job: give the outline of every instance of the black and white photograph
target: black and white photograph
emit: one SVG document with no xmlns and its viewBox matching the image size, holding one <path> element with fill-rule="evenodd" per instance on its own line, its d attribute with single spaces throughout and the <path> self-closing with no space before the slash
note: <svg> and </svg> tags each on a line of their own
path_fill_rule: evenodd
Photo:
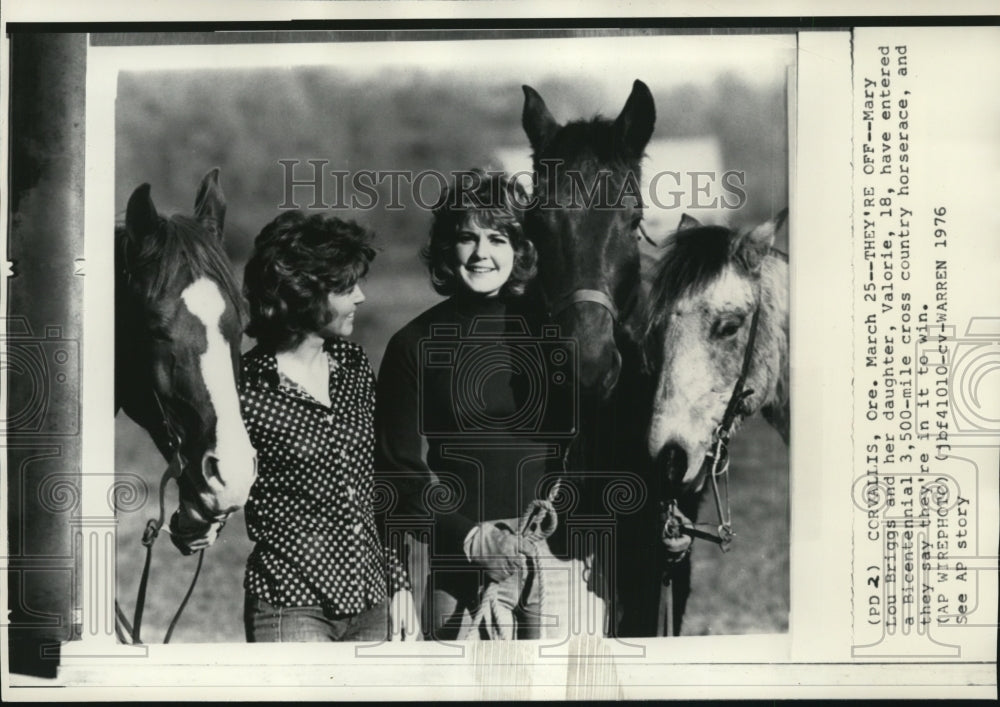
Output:
<svg viewBox="0 0 1000 707">
<path fill-rule="evenodd" d="M 296 609 L 304 601 L 338 615 L 371 608 L 373 598 L 386 597 L 386 525 L 402 531 L 406 517 L 440 539 L 429 563 L 443 566 L 428 589 L 427 568 L 412 563 L 407 574 L 428 639 L 464 610 L 482 633 L 520 635 L 516 619 L 485 615 L 479 604 L 505 586 L 497 609 L 520 614 L 536 569 L 519 567 L 516 587 L 502 565 L 524 564 L 535 548 L 507 552 L 536 500 L 552 502 L 545 523 L 564 526 L 555 558 L 587 552 L 574 570 L 554 569 L 548 583 L 565 585 L 588 572 L 585 562 L 608 566 L 607 586 L 589 589 L 617 615 L 606 618 L 605 635 L 658 636 L 681 628 L 694 634 L 778 633 L 788 630 L 788 232 L 775 222 L 787 205 L 787 70 L 794 64 L 794 37 L 789 35 L 608 37 L 417 42 L 391 51 L 377 42 L 336 46 L 332 64 L 120 72 L 116 94 L 116 221 L 126 217 L 117 246 L 126 261 L 116 282 L 116 386 L 125 413 L 116 424 L 116 470 L 146 484 L 136 495 L 156 499 L 160 470 L 173 453 L 165 434 L 172 425 L 193 480 L 181 503 L 198 522 L 248 503 L 205 552 L 204 581 L 216 598 L 192 596 L 189 641 L 241 640 L 244 621 L 231 597 L 246 589 L 249 601 Z M 162 240 L 147 246 L 141 228 L 128 219 L 156 222 L 161 212 L 213 223 L 206 230 L 220 241 L 221 361 L 211 373 L 226 380 L 210 384 L 200 336 L 183 340 L 191 322 L 156 322 L 181 351 L 151 347 L 142 338 L 142 323 L 128 320 L 129 297 L 156 312 L 185 310 L 161 297 L 183 298 L 194 277 L 172 283 L 164 273 L 199 267 L 169 263 L 171 237 L 220 255 L 209 235 L 147 235 Z M 294 378 L 303 314 L 271 320 L 268 308 L 312 310 L 332 292 L 309 290 L 314 279 L 340 285 L 347 321 L 322 334 L 322 311 L 309 341 L 338 347 L 343 340 L 379 376 L 356 393 L 321 385 L 309 394 L 308 365 Z M 162 633 L 194 570 L 172 547 L 156 559 L 172 569 L 147 591 L 149 636 Z M 133 596 L 146 551 L 139 541 L 149 512 L 118 513 L 118 595 Z M 229 362 L 241 348 L 245 352 L 241 378 L 269 368 L 290 389 L 277 397 L 248 386 L 234 395 Z M 381 527 L 367 526 L 349 564 L 336 553 L 354 522 L 368 523 L 380 492 L 393 507 Z M 606 541 L 621 546 L 618 557 L 570 549 L 586 540 L 567 527 L 615 528 Z M 153 396 L 141 390 L 157 357 L 191 362 Z M 241 284 L 250 306 L 247 326 L 263 335 L 266 347 L 225 320 L 239 310 Z M 697 324 L 673 340 L 664 329 L 672 309 L 684 308 Z M 198 489 L 209 457 L 225 495 Z M 430 594 L 449 594 L 461 606 L 436 615 Z M 355 485 L 367 498 L 340 511 L 340 500 Z M 714 448 L 717 432 L 733 434 L 732 450 Z M 541 59 L 551 52 L 576 57 L 564 67 Z M 674 68 L 640 75 L 655 56 Z M 337 399 L 374 417 L 342 428 L 356 414 Z M 202 392 L 200 398 L 171 400 L 178 388 Z M 772 420 L 738 424 L 766 407 Z M 461 558 L 475 540 L 484 559 Z M 347 466 L 311 466 L 350 455 Z M 183 421 L 199 400 L 210 410 Z M 434 506 L 436 494 L 461 496 Z M 234 408 L 224 412 L 211 387 Z"/>
<path fill-rule="evenodd" d="M 856 27 L 846 18 L 808 29 L 795 22 L 618 21 L 370 21 L 354 7 L 339 25 L 132 23 L 76 27 L 8 24 L 8 245 L 3 336 L 7 646 L 4 687 L 64 687 L 83 700 L 134 693 L 140 699 L 226 698 L 228 684 L 250 699 L 638 699 L 697 696 L 864 696 L 887 679 L 943 694 L 961 682 L 972 696 L 995 695 L 996 575 L 996 400 L 997 297 L 970 295 L 1000 256 L 969 208 L 995 179 L 997 100 L 963 94 L 951 72 L 980 57 L 983 75 L 997 76 L 996 24 L 980 15 L 974 27 Z M 965 119 L 965 138 L 948 131 L 939 106 L 949 99 L 979 110 Z M 949 177 L 977 153 L 985 157 L 963 190 Z"/>
</svg>

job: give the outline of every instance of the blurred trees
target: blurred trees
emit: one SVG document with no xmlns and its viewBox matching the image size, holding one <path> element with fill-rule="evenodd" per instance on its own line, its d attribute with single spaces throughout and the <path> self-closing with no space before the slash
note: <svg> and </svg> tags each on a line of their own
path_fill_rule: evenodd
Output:
<svg viewBox="0 0 1000 707">
<path fill-rule="evenodd" d="M 310 177 L 309 159 L 326 159 L 330 170 L 435 170 L 446 172 L 490 164 L 495 146 L 524 143 L 526 153 L 530 150 L 520 128 L 522 93 L 518 84 L 460 85 L 444 76 L 415 72 L 385 74 L 372 81 L 355 81 L 336 68 L 123 73 L 118 90 L 116 173 L 116 207 L 120 213 L 132 189 L 144 180 L 153 184 L 154 196 L 166 211 L 189 212 L 197 179 L 211 166 L 222 166 L 223 185 L 230 201 L 228 249 L 238 266 L 245 261 L 259 228 L 275 215 L 283 199 L 284 172 L 279 159 L 300 159 L 296 178 Z M 655 73 L 643 77 L 653 90 L 658 110 L 655 137 L 717 136 L 722 146 L 725 167 L 747 172 L 748 220 L 763 218 L 787 201 L 787 136 L 784 86 L 761 90 L 726 74 L 709 83 L 689 83 L 667 91 L 657 91 Z M 384 249 L 384 260 L 412 268 L 431 216 L 415 206 L 404 188 L 401 210 L 387 210 L 388 182 L 381 184 L 379 208 L 346 214 L 377 230 Z M 556 118 L 591 117 L 594 106 L 604 103 L 583 81 L 549 80 L 535 86 L 556 106 Z M 436 182 L 427 181 L 426 195 L 436 191 Z M 327 179 L 327 192 L 332 194 L 332 179 Z"/>
</svg>

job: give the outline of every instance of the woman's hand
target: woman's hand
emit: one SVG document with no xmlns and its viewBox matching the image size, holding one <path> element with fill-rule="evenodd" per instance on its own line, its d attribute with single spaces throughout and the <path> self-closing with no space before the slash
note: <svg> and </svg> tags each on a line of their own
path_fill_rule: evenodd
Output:
<svg viewBox="0 0 1000 707">
<path fill-rule="evenodd" d="M 413 641 L 418 640 L 420 629 L 412 593 L 408 590 L 401 590 L 393 594 L 390 603 L 390 632 L 389 641 Z"/>
<path fill-rule="evenodd" d="M 466 537 L 463 544 L 466 555 L 470 562 L 483 568 L 489 578 L 495 582 L 502 582 L 514 573 L 525 574 L 527 567 L 522 549 L 524 539 L 513 531 L 517 521 L 499 521 L 495 522 L 485 521 L 473 528 Z"/>
<path fill-rule="evenodd" d="M 676 561 L 683 558 L 684 554 L 689 550 L 693 541 L 692 537 L 682 534 L 680 530 L 681 526 L 693 527 L 693 523 L 673 504 L 666 514 L 661 539 L 669 554 L 671 560 Z"/>
</svg>

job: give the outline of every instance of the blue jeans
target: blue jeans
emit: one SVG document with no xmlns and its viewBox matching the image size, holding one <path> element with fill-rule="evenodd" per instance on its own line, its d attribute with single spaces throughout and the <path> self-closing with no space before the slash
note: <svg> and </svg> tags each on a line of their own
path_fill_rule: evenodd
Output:
<svg viewBox="0 0 1000 707">
<path fill-rule="evenodd" d="M 294 607 L 276 607 L 248 593 L 245 598 L 244 622 L 247 642 L 313 642 L 346 641 L 369 642 L 388 639 L 388 602 L 384 601 L 361 613 L 350 615 L 334 614 L 318 606 Z"/>
</svg>

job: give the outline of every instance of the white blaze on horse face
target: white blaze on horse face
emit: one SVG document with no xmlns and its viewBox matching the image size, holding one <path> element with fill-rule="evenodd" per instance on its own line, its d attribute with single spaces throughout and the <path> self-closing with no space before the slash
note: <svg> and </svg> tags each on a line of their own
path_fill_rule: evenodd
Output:
<svg viewBox="0 0 1000 707">
<path fill-rule="evenodd" d="M 225 300 L 215 282 L 203 277 L 195 281 L 183 291 L 181 298 L 187 308 L 205 326 L 207 349 L 200 357 L 201 374 L 216 414 L 216 446 L 214 452 L 218 460 L 218 470 L 221 486 L 209 480 L 209 487 L 216 493 L 212 505 L 223 511 L 242 506 L 245 502 L 254 479 L 254 451 L 242 420 L 237 392 L 234 384 L 230 348 L 221 330 L 220 321 L 226 306 Z"/>
<path fill-rule="evenodd" d="M 689 294 L 675 302 L 666 328 L 662 363 L 655 397 L 648 441 L 650 455 L 655 459 L 666 445 L 678 445 L 687 455 L 687 466 L 682 483 L 686 486 L 695 482 L 702 483 L 697 477 L 712 439 L 713 432 L 722 420 L 740 369 L 755 295 L 750 281 L 731 266 L 727 267 L 701 291 Z M 745 318 L 742 328 L 735 336 L 735 345 L 718 340 L 711 332 L 720 315 L 741 313 Z"/>
</svg>

